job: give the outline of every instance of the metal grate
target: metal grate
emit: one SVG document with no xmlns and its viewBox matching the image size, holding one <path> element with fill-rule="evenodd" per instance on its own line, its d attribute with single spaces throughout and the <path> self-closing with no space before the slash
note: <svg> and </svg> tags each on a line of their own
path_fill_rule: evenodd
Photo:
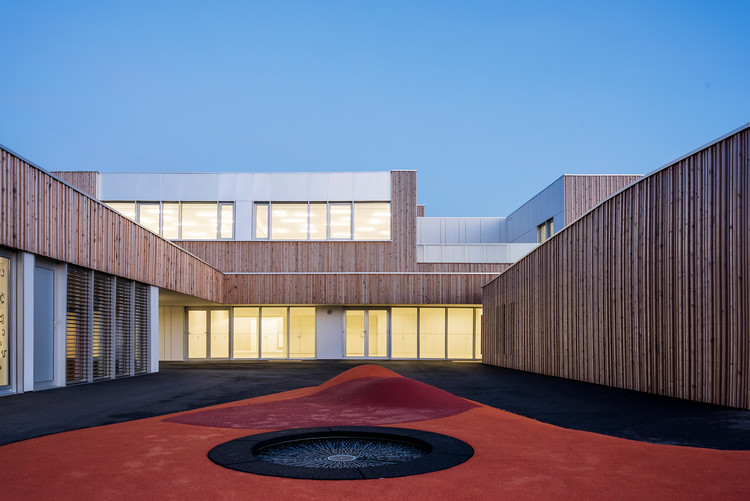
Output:
<svg viewBox="0 0 750 501">
<path fill-rule="evenodd" d="M 69 264 L 67 278 L 67 304 L 66 327 L 66 380 L 68 384 L 87 382 L 89 378 L 91 363 L 90 349 L 91 345 L 90 306 L 90 272 Z"/>
<path fill-rule="evenodd" d="M 260 460 L 281 465 L 314 468 L 357 468 L 390 465 L 412 461 L 424 457 L 426 451 L 414 445 L 394 440 L 364 437 L 360 438 L 346 437 L 319 437 L 279 443 L 260 449 L 256 455 Z"/>
<path fill-rule="evenodd" d="M 116 284 L 115 339 L 115 377 L 129 376 L 133 374 L 132 363 L 133 356 L 132 343 L 133 320 L 131 315 L 132 309 L 132 282 L 117 277 Z"/>
<path fill-rule="evenodd" d="M 112 279 L 110 275 L 94 272 L 93 308 L 93 331 L 92 360 L 92 371 L 94 380 L 106 379 L 111 377 L 112 350 L 112 288 L 111 283 Z"/>
<path fill-rule="evenodd" d="M 149 367 L 149 339 L 150 335 L 149 324 L 149 287 L 140 283 L 135 283 L 134 304 L 135 340 L 135 374 L 142 374 L 147 372 Z"/>
</svg>

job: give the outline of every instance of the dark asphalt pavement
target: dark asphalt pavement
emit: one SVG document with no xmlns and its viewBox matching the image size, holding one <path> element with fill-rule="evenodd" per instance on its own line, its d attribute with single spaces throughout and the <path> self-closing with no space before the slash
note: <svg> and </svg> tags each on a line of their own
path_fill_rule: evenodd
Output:
<svg viewBox="0 0 750 501">
<path fill-rule="evenodd" d="M 473 363 L 430 361 L 384 361 L 377 363 L 404 376 L 415 379 L 468 399 L 559 426 L 648 442 L 720 449 L 750 450 L 750 411 L 741 410 L 652 395 Z M 0 398 L 0 445 L 53 433 L 155 416 L 320 384 L 363 361 L 256 361 L 252 362 L 162 362 L 159 373 L 104 382 L 10 396 Z"/>
</svg>

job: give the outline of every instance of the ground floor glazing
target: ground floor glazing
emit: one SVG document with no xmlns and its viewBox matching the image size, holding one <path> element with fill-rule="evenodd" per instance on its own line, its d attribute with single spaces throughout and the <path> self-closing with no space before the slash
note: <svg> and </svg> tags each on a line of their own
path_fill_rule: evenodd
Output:
<svg viewBox="0 0 750 501">
<path fill-rule="evenodd" d="M 165 307 L 159 309 L 161 360 L 234 360 L 267 359 L 481 359 L 481 334 L 482 308 L 474 305 L 427 305 L 337 306 L 294 306 Z"/>
</svg>

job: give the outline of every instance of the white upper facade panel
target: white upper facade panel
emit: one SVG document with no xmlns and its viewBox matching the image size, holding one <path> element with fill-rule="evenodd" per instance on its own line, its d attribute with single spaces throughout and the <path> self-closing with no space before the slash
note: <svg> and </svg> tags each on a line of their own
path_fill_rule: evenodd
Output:
<svg viewBox="0 0 750 501">
<path fill-rule="evenodd" d="M 391 201 L 391 172 L 333 172 L 329 173 L 159 173 L 101 173 L 100 199 L 110 201 L 220 201 L 233 202 L 272 201 L 296 202 L 319 201 Z"/>
<path fill-rule="evenodd" d="M 538 227 L 550 220 L 554 221 L 553 230 L 560 230 L 564 225 L 564 177 L 560 177 L 555 181 L 516 210 L 506 218 L 507 242 L 512 243 L 538 243 Z"/>
</svg>

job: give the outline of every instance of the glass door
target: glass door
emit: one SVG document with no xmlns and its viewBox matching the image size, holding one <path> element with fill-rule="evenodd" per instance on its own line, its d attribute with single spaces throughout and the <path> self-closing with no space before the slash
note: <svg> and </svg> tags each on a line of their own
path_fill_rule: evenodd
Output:
<svg viewBox="0 0 750 501">
<path fill-rule="evenodd" d="M 365 310 L 346 310 L 346 357 L 365 357 Z"/>
<path fill-rule="evenodd" d="M 207 358 L 207 310 L 188 310 L 188 358 L 192 359 L 196 358 L 200 359 Z"/>
<path fill-rule="evenodd" d="M 388 312 L 384 309 L 348 309 L 346 313 L 345 341 L 347 358 L 388 358 Z"/>
</svg>

